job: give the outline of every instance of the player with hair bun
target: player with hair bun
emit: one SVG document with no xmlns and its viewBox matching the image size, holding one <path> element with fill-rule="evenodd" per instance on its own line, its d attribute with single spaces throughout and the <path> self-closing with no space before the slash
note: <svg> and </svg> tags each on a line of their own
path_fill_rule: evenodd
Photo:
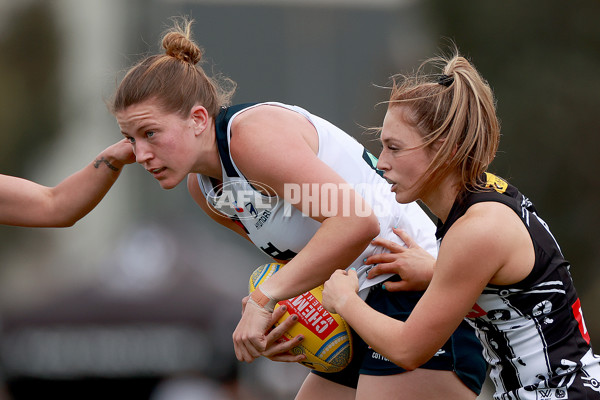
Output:
<svg viewBox="0 0 600 400">
<path fill-rule="evenodd" d="M 569 272 L 570 266 L 545 222 L 541 219 L 531 201 L 505 180 L 487 171 L 498 149 L 500 130 L 492 90 L 473 65 L 456 52 L 452 57 L 428 59 L 412 77 L 396 76 L 381 131 L 382 151 L 377 165 L 391 183 L 397 202 L 407 204 L 420 198 L 439 219 L 436 236 L 441 243 L 437 261 L 430 262 L 431 278 L 428 288 L 406 321 L 397 321 L 371 308 L 356 295 L 358 281 L 354 271 L 337 270 L 325 284 L 322 303 L 331 312 L 338 312 L 371 347 L 395 363 L 409 370 L 417 368 L 435 355 L 439 347 L 465 319 L 474 327 L 483 347 L 491 378 L 496 388 L 494 399 L 548 400 L 569 399 L 600 399 L 600 358 L 593 353 L 578 297 Z M 424 266 L 419 247 L 405 232 L 399 235 L 409 245 L 410 251 L 384 238 L 374 241 L 391 252 L 368 257 L 367 263 L 379 263 L 370 272 L 370 278 L 383 273 L 398 272 L 406 279 L 399 268 L 410 268 L 412 261 Z M 426 74 L 432 65 L 442 65 L 441 74 Z"/>
<path fill-rule="evenodd" d="M 431 260 L 436 253 L 433 223 L 416 203 L 399 205 L 375 166 L 376 160 L 356 140 L 330 123 L 297 106 L 273 102 L 228 106 L 235 85 L 230 79 L 210 79 L 198 64 L 203 53 L 191 39 L 191 20 L 175 20 L 174 27 L 162 37 L 164 53 L 145 58 L 129 70 L 116 90 L 112 110 L 123 134 L 132 144 L 138 162 L 166 189 L 173 188 L 185 179 L 191 196 L 212 219 L 249 240 L 273 259 L 286 264 L 242 301 L 243 315 L 233 335 L 236 356 L 240 361 L 251 362 L 262 355 L 276 361 L 298 362 L 305 356 L 287 353 L 302 340 L 301 335 L 287 342 L 279 340 L 285 330 L 296 322 L 290 317 L 271 332 L 270 327 L 285 312 L 285 306 L 272 311 L 277 301 L 297 296 L 319 286 L 338 268 L 356 267 L 361 283 L 361 296 L 371 305 L 404 320 L 420 296 L 420 291 L 391 295 L 381 289 L 381 283 L 392 275 L 369 280 L 366 276 L 370 267 L 363 259 L 385 250 L 371 241 L 378 236 L 400 243 L 394 234 L 395 226 L 409 232 Z M 300 400 L 317 398 L 354 399 L 358 392 L 370 395 L 393 391 L 395 399 L 474 399 L 480 390 L 485 371 L 480 345 L 469 326 L 462 326 L 447 344 L 441 343 L 438 358 L 417 370 L 408 372 L 374 353 L 356 338 L 353 363 L 339 373 L 310 373 L 296 397 Z M 377 385 L 359 386 L 359 375 L 375 381 Z"/>
</svg>

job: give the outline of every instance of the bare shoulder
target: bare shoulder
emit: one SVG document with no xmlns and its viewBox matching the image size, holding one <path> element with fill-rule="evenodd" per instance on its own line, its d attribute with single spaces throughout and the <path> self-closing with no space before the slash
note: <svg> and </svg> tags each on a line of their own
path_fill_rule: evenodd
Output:
<svg viewBox="0 0 600 400">
<path fill-rule="evenodd" d="M 476 263 L 478 268 L 487 268 L 491 283 L 506 284 L 517 282 L 529 272 L 534 260 L 532 243 L 528 232 L 520 218 L 510 207 L 498 202 L 482 202 L 471 206 L 467 211 L 449 230 L 442 245 L 452 253 L 457 261 L 472 263 Z"/>
<path fill-rule="evenodd" d="M 232 130 L 236 133 L 242 133 L 248 130 L 255 128 L 263 132 L 271 127 L 275 127 L 280 131 L 285 131 L 282 127 L 288 126 L 294 128 L 301 126 L 308 128 L 312 125 L 307 120 L 307 119 L 298 113 L 282 106 L 267 104 L 262 104 L 243 111 L 235 117 L 232 123 Z"/>
<path fill-rule="evenodd" d="M 504 251 L 503 247 L 508 245 L 513 234 L 522 224 L 519 218 L 513 210 L 504 204 L 496 202 L 483 202 L 472 205 L 462 217 L 458 219 L 450 229 L 447 236 L 452 237 L 459 237 L 468 239 L 469 245 L 474 247 L 480 251 L 486 253 L 500 251 Z"/>
<path fill-rule="evenodd" d="M 276 105 L 260 105 L 241 113 L 233 120 L 230 148 L 231 154 L 236 164 L 246 177 L 263 182 L 275 187 L 286 179 L 293 179 L 294 174 L 298 174 L 298 165 L 316 164 L 317 160 L 318 144 L 318 135 L 315 128 L 306 117 L 292 110 Z M 274 170 L 273 165 L 278 165 L 277 171 L 281 176 L 273 176 Z"/>
<path fill-rule="evenodd" d="M 502 203 L 490 201 L 491 202 L 483 202 L 475 204 L 469 208 L 461 220 L 477 233 L 485 233 L 496 237 L 502 235 L 509 237 L 517 235 L 524 232 L 524 226 L 523 222 L 514 210 Z"/>
</svg>

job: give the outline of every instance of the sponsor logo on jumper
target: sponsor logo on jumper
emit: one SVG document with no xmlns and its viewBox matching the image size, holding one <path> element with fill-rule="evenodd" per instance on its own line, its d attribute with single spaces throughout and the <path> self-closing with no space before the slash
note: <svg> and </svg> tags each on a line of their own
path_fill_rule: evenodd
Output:
<svg viewBox="0 0 600 400">
<path fill-rule="evenodd" d="M 260 229 L 269 218 L 271 214 L 272 213 L 268 210 L 265 210 L 258 219 L 255 223 L 255 227 L 257 230 Z"/>
<path fill-rule="evenodd" d="M 218 185 L 212 188 L 207 194 L 206 198 L 209 205 L 220 213 L 229 217 L 235 217 L 239 220 L 246 220 L 257 219 L 265 216 L 264 211 L 273 208 L 282 200 L 277 196 L 268 197 L 276 191 L 267 185 L 254 181 L 234 181 Z"/>
<path fill-rule="evenodd" d="M 232 203 L 233 207 L 234 208 L 236 212 L 240 213 L 244 212 L 244 209 L 238 206 L 238 205 L 237 201 L 233 201 Z"/>
<path fill-rule="evenodd" d="M 590 344 L 590 338 L 583 316 L 579 297 L 572 306 L 572 310 L 575 318 L 578 323 L 579 329 L 582 336 L 587 343 Z"/>
<path fill-rule="evenodd" d="M 565 387 L 558 388 L 541 388 L 536 390 L 536 400 L 559 400 L 568 399 L 568 393 Z"/>
<path fill-rule="evenodd" d="M 288 312 L 298 316 L 300 322 L 321 339 L 325 339 L 330 333 L 338 327 L 338 324 L 328 311 L 322 305 L 318 299 L 313 296 L 309 291 L 298 296 L 288 300 L 280 301 L 279 304 L 285 304 L 288 308 Z"/>
<path fill-rule="evenodd" d="M 245 209 L 249 212 L 252 217 L 256 218 L 258 217 L 258 213 L 252 202 L 247 202 L 245 205 Z"/>
<path fill-rule="evenodd" d="M 484 316 L 486 315 L 486 313 L 478 304 L 474 304 L 471 311 L 466 315 L 466 318 L 472 319 Z"/>
<path fill-rule="evenodd" d="M 491 187 L 495 190 L 500 193 L 504 193 L 508 187 L 508 183 L 504 180 L 501 178 L 490 173 L 485 173 L 486 175 L 486 186 Z"/>
<path fill-rule="evenodd" d="M 581 379 L 582 379 L 584 383 L 583 384 L 584 386 L 590 388 L 595 391 L 600 393 L 600 382 L 596 379 L 592 377 L 588 377 L 582 376 Z"/>
</svg>

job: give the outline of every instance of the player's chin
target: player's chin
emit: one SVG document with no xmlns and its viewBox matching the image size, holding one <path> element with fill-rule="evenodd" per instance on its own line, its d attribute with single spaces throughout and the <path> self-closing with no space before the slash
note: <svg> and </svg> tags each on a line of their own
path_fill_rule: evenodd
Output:
<svg viewBox="0 0 600 400">
<path fill-rule="evenodd" d="M 162 179 L 158 179 L 159 185 L 160 185 L 162 189 L 169 190 L 174 188 L 181 182 L 181 178 L 180 180 L 169 178 L 164 178 Z"/>
<path fill-rule="evenodd" d="M 403 191 L 395 190 L 395 198 L 398 203 L 405 204 L 409 203 L 416 200 L 417 199 L 412 198 L 409 194 Z"/>
</svg>

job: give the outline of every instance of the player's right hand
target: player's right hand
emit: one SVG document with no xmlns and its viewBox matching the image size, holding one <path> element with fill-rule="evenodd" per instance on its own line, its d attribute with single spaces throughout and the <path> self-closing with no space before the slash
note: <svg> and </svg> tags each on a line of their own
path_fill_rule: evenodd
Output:
<svg viewBox="0 0 600 400">
<path fill-rule="evenodd" d="M 263 355 L 273 361 L 284 362 L 298 362 L 302 361 L 307 357 L 303 354 L 294 354 L 290 353 L 291 349 L 299 345 L 304 339 L 304 335 L 298 335 L 289 341 L 282 335 L 298 322 L 298 318 L 296 314 L 292 314 L 277 326 L 270 331 L 267 336 L 267 345 L 266 349 L 263 353 Z M 274 310 L 271 321 L 273 326 L 275 325 L 280 318 L 284 315 L 287 310 L 287 306 L 283 305 Z"/>
<path fill-rule="evenodd" d="M 133 151 L 133 147 L 127 139 L 123 139 L 108 148 L 107 151 L 111 151 L 114 159 L 124 165 L 133 163 L 137 160 Z"/>
<path fill-rule="evenodd" d="M 272 313 L 259 306 L 255 303 L 246 301 L 243 310 L 242 316 L 233 334 L 233 340 L 235 353 L 238 360 L 250 363 L 255 359 L 261 356 L 266 349 L 268 344 L 266 334 L 272 325 Z"/>
</svg>

